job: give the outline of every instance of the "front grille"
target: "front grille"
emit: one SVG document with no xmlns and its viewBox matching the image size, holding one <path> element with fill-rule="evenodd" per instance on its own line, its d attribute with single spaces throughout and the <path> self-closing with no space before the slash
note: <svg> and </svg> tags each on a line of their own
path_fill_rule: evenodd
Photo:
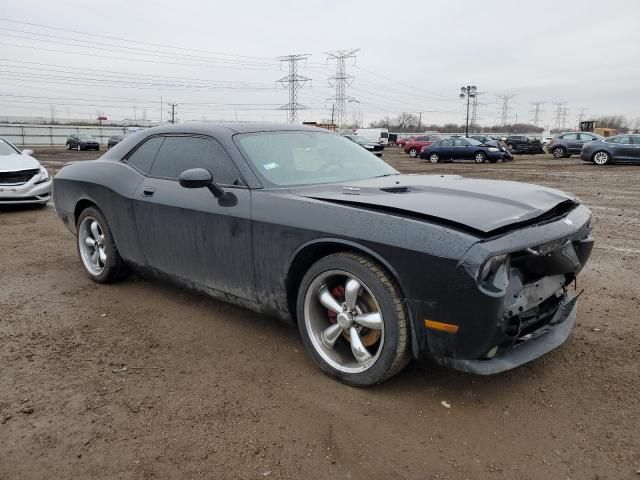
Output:
<svg viewBox="0 0 640 480">
<path fill-rule="evenodd" d="M 33 169 L 29 170 L 25 170 L 13 172 L 0 172 L 0 185 L 18 185 L 26 183 L 34 177 L 39 171 L 39 169 Z"/>
</svg>

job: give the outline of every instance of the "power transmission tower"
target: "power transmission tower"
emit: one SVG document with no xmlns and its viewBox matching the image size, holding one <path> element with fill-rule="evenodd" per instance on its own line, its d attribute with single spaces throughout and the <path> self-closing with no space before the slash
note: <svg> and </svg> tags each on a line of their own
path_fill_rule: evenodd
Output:
<svg viewBox="0 0 640 480">
<path fill-rule="evenodd" d="M 485 94 L 485 92 L 476 92 L 474 97 L 473 98 L 471 106 L 472 107 L 471 116 L 471 124 L 477 124 L 478 118 L 478 107 L 486 104 L 479 102 L 478 97 Z"/>
<path fill-rule="evenodd" d="M 501 124 L 504 130 L 506 126 L 508 118 L 508 114 L 511 109 L 509 106 L 509 101 L 516 96 L 512 94 L 513 95 L 502 94 L 504 95 L 497 95 L 497 99 L 502 101 L 501 112 L 500 110 L 501 120 Z"/>
<path fill-rule="evenodd" d="M 566 129 L 566 125 L 568 113 L 568 110 L 565 103 L 565 105 L 562 112 L 562 130 L 564 130 Z"/>
<path fill-rule="evenodd" d="M 538 127 L 540 119 L 540 114 L 544 111 L 540 108 L 546 102 L 533 102 L 531 103 L 534 107 L 534 110 L 529 111 L 533 113 L 534 113 L 534 117 L 532 121 L 535 126 Z"/>
<path fill-rule="evenodd" d="M 580 126 L 584 118 L 586 110 L 589 109 L 586 107 L 584 107 L 579 109 L 578 122 L 578 130 Z"/>
<path fill-rule="evenodd" d="M 170 110 L 167 112 L 170 117 L 170 123 L 174 124 L 175 123 L 175 119 L 176 111 L 177 104 L 173 103 L 171 103 L 169 104 Z"/>
<path fill-rule="evenodd" d="M 560 130 L 564 129 L 563 117 L 566 115 L 566 102 L 553 102 L 554 106 L 556 107 L 556 111 L 554 119 L 555 126 L 555 130 Z"/>
<path fill-rule="evenodd" d="M 288 111 L 288 122 L 292 124 L 297 122 L 297 111 L 308 108 L 298 103 L 297 99 L 298 89 L 303 87 L 306 83 L 311 81 L 309 78 L 298 75 L 298 62 L 305 60 L 311 56 L 308 54 L 294 54 L 278 57 L 281 62 L 288 62 L 289 74 L 276 81 L 289 91 L 289 100 L 288 104 L 281 106 L 280 109 Z"/>
<path fill-rule="evenodd" d="M 357 101 L 346 94 L 346 87 L 351 85 L 354 77 L 347 74 L 346 67 L 346 60 L 350 58 L 356 58 L 355 54 L 360 49 L 344 49 L 325 53 L 328 55 L 327 63 L 330 60 L 336 60 L 336 74 L 328 80 L 330 86 L 335 87 L 336 92 L 334 96 L 326 100 L 333 102 L 335 106 L 335 113 L 338 126 L 343 123 L 346 112 L 346 106 L 347 102 Z"/>
</svg>

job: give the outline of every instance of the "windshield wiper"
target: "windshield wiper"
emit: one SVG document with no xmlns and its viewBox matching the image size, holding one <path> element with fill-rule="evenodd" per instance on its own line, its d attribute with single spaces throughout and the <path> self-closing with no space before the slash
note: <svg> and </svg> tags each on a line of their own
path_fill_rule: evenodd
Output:
<svg viewBox="0 0 640 480">
<path fill-rule="evenodd" d="M 372 177 L 374 178 L 378 178 L 392 176 L 396 175 L 400 175 L 400 173 L 389 173 L 387 174 L 383 174 Z"/>
</svg>

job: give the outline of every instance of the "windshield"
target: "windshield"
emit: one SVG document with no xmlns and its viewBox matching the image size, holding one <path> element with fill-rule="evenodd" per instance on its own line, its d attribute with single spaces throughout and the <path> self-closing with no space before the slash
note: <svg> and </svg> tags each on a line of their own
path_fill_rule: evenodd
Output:
<svg viewBox="0 0 640 480">
<path fill-rule="evenodd" d="M 398 174 L 398 172 L 380 159 L 346 138 L 330 133 L 297 131 L 295 132 L 267 132 L 237 135 L 236 138 L 245 155 L 262 177 L 272 184 L 282 186 L 349 181 Z"/>
<path fill-rule="evenodd" d="M 472 145 L 480 145 L 483 143 L 473 138 L 466 138 L 467 141 Z"/>
<path fill-rule="evenodd" d="M 0 156 L 13 155 L 14 155 L 21 152 L 18 151 L 11 145 L 4 140 L 0 138 Z"/>
<path fill-rule="evenodd" d="M 94 138 L 89 135 L 81 135 L 80 134 L 79 139 L 84 140 L 94 140 L 92 139 Z"/>
</svg>

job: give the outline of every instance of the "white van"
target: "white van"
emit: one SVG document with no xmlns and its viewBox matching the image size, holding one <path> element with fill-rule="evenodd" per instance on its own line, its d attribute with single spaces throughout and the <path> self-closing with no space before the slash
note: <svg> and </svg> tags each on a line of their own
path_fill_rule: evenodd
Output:
<svg viewBox="0 0 640 480">
<path fill-rule="evenodd" d="M 353 134 L 360 136 L 365 139 L 372 143 L 375 143 L 387 146 L 389 143 L 389 134 L 387 128 L 365 128 L 361 129 L 354 129 Z"/>
</svg>

